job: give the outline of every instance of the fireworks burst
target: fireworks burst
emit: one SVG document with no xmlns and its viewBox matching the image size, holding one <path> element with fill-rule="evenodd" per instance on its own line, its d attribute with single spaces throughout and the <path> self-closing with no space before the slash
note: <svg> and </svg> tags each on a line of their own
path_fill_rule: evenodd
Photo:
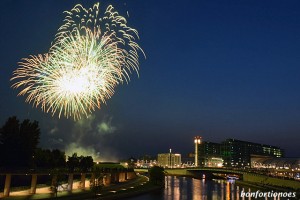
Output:
<svg viewBox="0 0 300 200">
<path fill-rule="evenodd" d="M 15 81 L 12 86 L 14 88 L 22 88 L 18 95 L 22 95 L 27 96 L 25 101 L 31 103 L 36 107 L 41 107 L 44 112 L 58 113 L 59 118 L 62 115 L 79 119 L 83 116 L 87 116 L 102 104 L 114 94 L 114 90 L 117 85 L 130 80 L 129 75 L 133 72 L 138 73 L 139 59 L 138 52 L 142 50 L 135 41 L 139 37 L 136 30 L 127 26 L 127 21 L 114 10 L 112 6 L 108 6 L 105 12 L 100 17 L 99 6 L 99 2 L 91 8 L 86 9 L 80 4 L 76 5 L 71 11 L 66 11 L 66 16 L 63 25 L 59 28 L 54 41 L 48 53 L 22 59 L 17 70 L 14 71 L 11 80 Z"/>
</svg>

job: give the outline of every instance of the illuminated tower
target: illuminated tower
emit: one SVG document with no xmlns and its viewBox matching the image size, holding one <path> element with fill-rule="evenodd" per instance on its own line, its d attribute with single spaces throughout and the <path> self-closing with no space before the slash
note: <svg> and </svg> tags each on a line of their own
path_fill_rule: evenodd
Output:
<svg viewBox="0 0 300 200">
<path fill-rule="evenodd" d="M 199 162 L 199 152 L 198 147 L 201 142 L 201 137 L 200 136 L 196 136 L 194 139 L 195 147 L 195 166 L 198 167 L 199 165 L 198 160 Z"/>
<path fill-rule="evenodd" d="M 169 167 L 172 168 L 172 150 L 170 147 L 169 152 Z"/>
</svg>

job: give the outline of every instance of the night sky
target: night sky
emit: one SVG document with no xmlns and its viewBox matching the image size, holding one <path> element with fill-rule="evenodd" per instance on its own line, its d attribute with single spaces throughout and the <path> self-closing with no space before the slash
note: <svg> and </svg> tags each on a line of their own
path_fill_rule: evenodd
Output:
<svg viewBox="0 0 300 200">
<path fill-rule="evenodd" d="M 39 121 L 41 132 L 40 146 L 44 148 L 58 148 L 69 152 L 76 151 L 80 153 L 97 155 L 103 160 L 114 160 L 147 154 L 154 155 L 158 153 L 168 152 L 170 147 L 175 152 L 186 154 L 193 151 L 193 137 L 200 134 L 206 141 L 217 142 L 232 138 L 278 146 L 285 149 L 287 157 L 300 157 L 299 144 L 300 134 L 300 1 L 296 0 L 285 1 L 279 0 L 192 1 L 130 0 L 100 1 L 102 11 L 111 3 L 124 17 L 129 13 L 128 25 L 139 30 L 140 44 L 146 54 L 146 59 L 140 54 L 140 76 L 132 74 L 129 84 L 118 85 L 114 96 L 100 109 L 87 119 L 75 122 L 71 119 L 59 118 L 35 108 L 25 102 L 25 97 L 17 97 L 18 90 L 11 89 L 10 79 L 20 60 L 31 55 L 47 52 L 54 37 L 64 18 L 63 11 L 70 10 L 76 3 L 81 3 L 86 7 L 92 6 L 96 1 L 54 0 L 32 1 L 1 0 L 0 7 L 1 24 L 0 35 L 1 40 L 0 79 L 1 109 L 0 126 L 4 124 L 8 117 L 15 115 L 21 120 L 26 118 Z"/>
</svg>

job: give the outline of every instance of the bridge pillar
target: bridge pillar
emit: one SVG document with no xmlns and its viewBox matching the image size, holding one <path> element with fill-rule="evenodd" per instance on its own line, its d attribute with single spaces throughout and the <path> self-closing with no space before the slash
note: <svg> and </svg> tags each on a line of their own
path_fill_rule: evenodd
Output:
<svg viewBox="0 0 300 200">
<path fill-rule="evenodd" d="M 115 183 L 119 183 L 119 175 L 120 173 L 119 172 L 116 172 L 112 173 L 112 177 L 111 175 L 112 178 L 112 182 Z"/>
<path fill-rule="evenodd" d="M 37 174 L 32 174 L 31 184 L 30 193 L 31 194 L 35 194 L 36 193 L 37 179 Z"/>
<path fill-rule="evenodd" d="M 91 175 L 90 182 L 90 186 L 94 186 L 95 184 L 95 173 L 92 173 Z"/>
<path fill-rule="evenodd" d="M 68 191 L 71 192 L 73 188 L 73 177 L 74 179 L 72 172 L 70 175 L 69 173 L 68 180 Z"/>
<path fill-rule="evenodd" d="M 51 186 L 57 187 L 58 182 L 57 181 L 57 175 L 53 175 L 52 178 L 51 182 Z"/>
<path fill-rule="evenodd" d="M 106 174 L 103 178 L 103 184 L 106 186 L 111 184 L 112 182 L 112 176 L 109 172 L 109 174 Z"/>
<path fill-rule="evenodd" d="M 85 188 L 85 184 L 86 174 L 84 173 L 81 174 L 81 179 L 80 188 L 84 190 Z"/>
<path fill-rule="evenodd" d="M 11 178 L 11 174 L 6 174 L 5 182 L 4 191 L 4 195 L 3 193 L 4 197 L 8 197 L 10 193 Z"/>
<path fill-rule="evenodd" d="M 122 182 L 126 181 L 126 172 L 121 172 L 119 173 L 118 182 Z"/>
<path fill-rule="evenodd" d="M 127 172 L 127 179 L 130 179 L 128 180 L 135 178 L 136 176 L 135 172 Z"/>
</svg>

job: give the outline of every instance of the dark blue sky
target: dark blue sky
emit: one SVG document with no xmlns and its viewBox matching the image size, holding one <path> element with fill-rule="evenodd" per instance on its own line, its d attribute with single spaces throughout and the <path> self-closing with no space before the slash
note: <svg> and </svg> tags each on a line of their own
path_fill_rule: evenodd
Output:
<svg viewBox="0 0 300 200">
<path fill-rule="evenodd" d="M 285 1 L 279 0 L 216 1 L 212 0 L 202 1 L 161 1 L 121 0 L 100 2 L 103 9 L 111 3 L 122 16 L 129 12 L 128 24 L 139 31 L 140 39 L 139 43 L 146 53 L 146 60 L 141 55 L 140 78 L 133 74 L 131 82 L 117 87 L 115 94 L 101 110 L 97 110 L 89 120 L 79 123 L 46 114 L 24 102 L 25 98 L 16 96 L 18 91 L 11 89 L 9 80 L 20 59 L 29 55 L 47 52 L 56 32 L 64 18 L 63 10 L 69 10 L 77 3 L 82 2 L 85 7 L 92 6 L 96 1 L 49 0 L 37 1 L 30 0 L 26 1 L 2 0 L 0 4 L 1 27 L 0 31 L 1 45 L 0 77 L 1 83 L 0 122 L 2 126 L 9 116 L 16 115 L 21 119 L 28 118 L 39 121 L 42 129 L 41 146 L 49 148 L 76 149 L 99 152 L 101 157 L 124 157 L 165 152 L 170 148 L 177 152 L 184 154 L 193 151 L 193 136 L 200 135 L 207 141 L 219 142 L 231 138 L 280 146 L 286 150 L 287 156 L 299 157 L 300 123 L 300 2 L 296 0 Z"/>
</svg>

